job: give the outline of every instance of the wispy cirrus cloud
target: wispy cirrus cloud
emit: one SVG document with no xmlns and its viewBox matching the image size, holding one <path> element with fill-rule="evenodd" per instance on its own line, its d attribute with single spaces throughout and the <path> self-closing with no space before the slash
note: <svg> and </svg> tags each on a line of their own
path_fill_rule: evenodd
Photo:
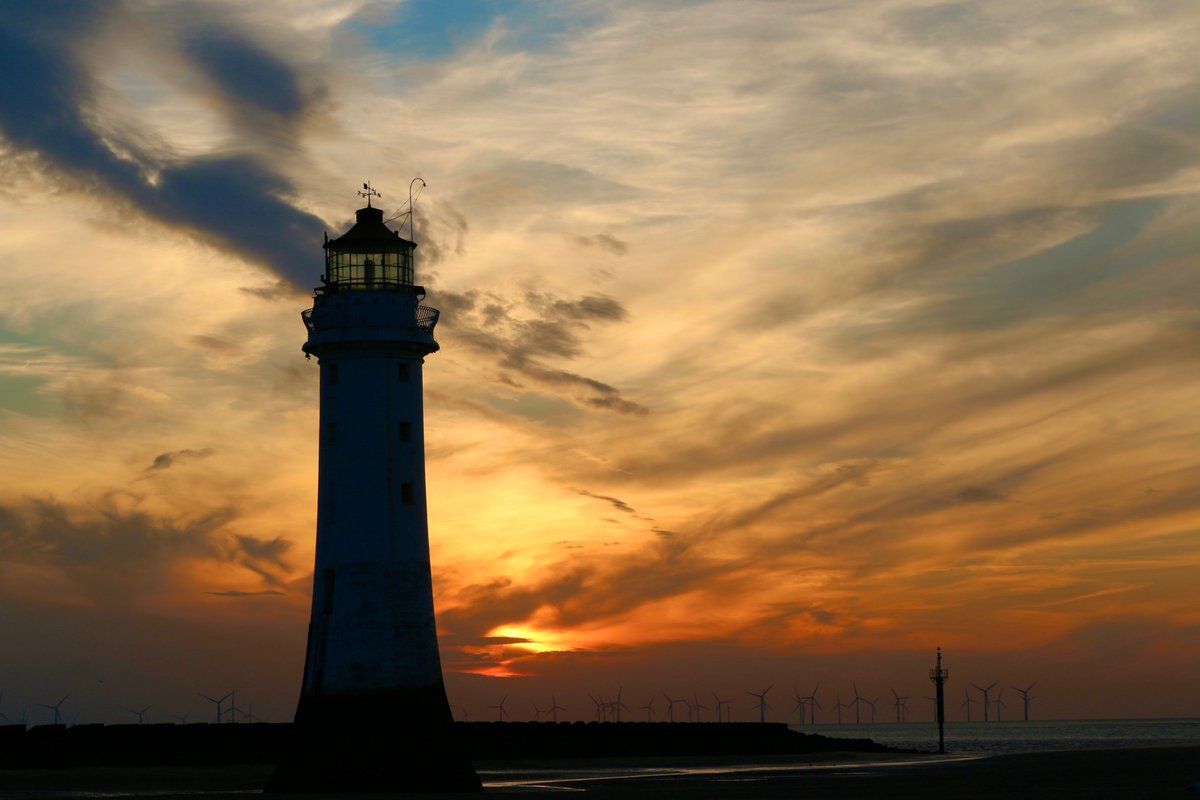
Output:
<svg viewBox="0 0 1200 800">
<path fill-rule="evenodd" d="M 348 223 L 360 179 L 382 187 L 389 215 L 402 210 L 412 176 L 425 178 L 414 225 L 419 279 L 443 314 L 425 376 L 430 507 L 439 614 L 458 667 L 551 676 L 612 675 L 613 664 L 652 663 L 677 681 L 711 651 L 727 674 L 809 660 L 885 680 L 877 655 L 945 645 L 1017 668 L 1021 661 L 993 649 L 999 639 L 1028 658 L 1093 648 L 1108 626 L 1125 642 L 1142 619 L 1155 646 L 1185 666 L 1193 521 L 1197 214 L 1197 10 L 1192 2 L 930 3 L 890 0 L 871 9 L 824 3 L 724 2 L 555 9 L 519 4 L 459 28 L 432 10 L 331 2 L 166 6 L 135 3 L 29 6 L 0 24 L 11 82 L 0 84 L 4 226 L 14 272 L 0 338 L 5 462 L 20 495 L 95 496 L 97 472 L 137 480 L 149 527 L 172 531 L 227 506 L 240 515 L 206 537 L 223 554 L 166 556 L 152 564 L 210 564 L 223 579 L 196 592 L 300 592 L 284 567 L 311 548 L 316 372 L 300 357 L 296 291 L 318 280 L 322 218 L 334 234 Z M 263 614 L 266 595 L 220 613 Z M 145 471 L 156 453 L 172 466 Z M 67 514 L 92 519 L 72 499 Z"/>
</svg>

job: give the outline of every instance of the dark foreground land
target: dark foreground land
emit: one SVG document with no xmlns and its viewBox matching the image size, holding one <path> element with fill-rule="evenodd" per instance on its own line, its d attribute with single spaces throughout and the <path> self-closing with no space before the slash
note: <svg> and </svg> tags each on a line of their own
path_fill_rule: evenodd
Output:
<svg viewBox="0 0 1200 800">
<path fill-rule="evenodd" d="M 969 800 L 1139 798 L 1200 798 L 1200 745 L 1057 752 L 975 758 L 903 754 L 877 747 L 867 753 L 845 741 L 815 737 L 796 738 L 779 734 L 772 749 L 804 743 L 817 749 L 804 752 L 632 756 L 627 755 L 545 757 L 527 749 L 520 756 L 476 757 L 476 767 L 487 788 L 483 797 L 504 799 L 580 791 L 598 800 L 632 798 L 789 800 L 836 798 L 842 800 L 965 798 Z M 32 798 L 153 797 L 162 800 L 214 800 L 257 796 L 274 768 L 258 763 L 121 766 L 30 767 L 0 770 L 0 799 L 27 800 Z M 571 741 L 645 739 L 652 729 L 643 727 L 639 735 L 626 736 L 628 723 L 584 726 L 546 725 L 519 733 L 520 724 L 491 725 L 470 728 L 482 740 L 503 739 L 504 747 L 542 737 L 543 730 L 560 741 L 560 752 L 573 748 Z M 656 727 L 667 749 L 681 748 L 677 736 L 703 736 L 680 729 L 707 727 L 676 725 L 673 730 Z M 330 797 L 478 797 L 482 795 L 324 795 Z M 727 734 L 717 730 L 705 748 Z M 271 795 L 282 799 L 307 795 Z"/>
<path fill-rule="evenodd" d="M 807 759 L 667 759 L 583 764 L 559 763 L 552 769 L 529 768 L 511 764 L 479 764 L 486 788 L 484 795 L 325 795 L 329 798 L 400 797 L 415 798 L 479 798 L 533 800 L 531 796 L 581 792 L 594 799 L 669 798 L 673 800 L 880 800 L 939 799 L 990 800 L 1104 800 L 1111 797 L 1150 800 L 1200 798 L 1196 785 L 1200 772 L 1200 745 L 1096 751 L 1073 751 L 942 761 L 895 756 L 885 764 L 853 754 Z M 0 771 L 0 797 L 11 800 L 53 797 L 155 798 L 159 800 L 225 800 L 257 796 L 273 768 L 259 765 L 215 767 L 162 767 Z M 271 795 L 282 800 L 299 800 L 313 795 Z"/>
</svg>

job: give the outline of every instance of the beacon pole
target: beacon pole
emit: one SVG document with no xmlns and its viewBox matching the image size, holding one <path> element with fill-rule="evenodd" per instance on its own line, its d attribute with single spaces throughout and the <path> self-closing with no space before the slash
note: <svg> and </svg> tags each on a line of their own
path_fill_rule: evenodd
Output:
<svg viewBox="0 0 1200 800">
<path fill-rule="evenodd" d="M 944 706 L 944 684 L 949 676 L 948 670 L 942 668 L 942 653 L 940 647 L 937 647 L 937 659 L 935 668 L 930 670 L 930 679 L 935 683 L 936 691 L 936 716 L 938 727 L 939 749 L 938 754 L 945 754 L 944 741 L 944 723 L 945 719 Z"/>
</svg>

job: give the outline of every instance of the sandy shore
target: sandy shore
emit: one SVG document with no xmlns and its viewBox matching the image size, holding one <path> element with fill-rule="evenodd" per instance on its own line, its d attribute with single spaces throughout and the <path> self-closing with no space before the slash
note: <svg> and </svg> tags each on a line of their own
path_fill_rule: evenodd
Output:
<svg viewBox="0 0 1200 800">
<path fill-rule="evenodd" d="M 563 792 L 584 792 L 596 798 L 670 797 L 675 800 L 836 798 L 842 800 L 965 798 L 972 800 L 1045 798 L 1059 800 L 1110 798 L 1200 798 L 1200 749 L 1199 745 L 1010 755 L 985 758 L 880 757 L 849 754 L 823 754 L 819 758 L 781 757 L 710 759 L 636 759 L 557 762 L 479 763 L 478 770 L 487 787 L 486 797 L 505 798 Z M 270 766 L 182 768 L 104 768 L 0 772 L 0 799 L 21 800 L 32 798 L 136 797 L 166 800 L 216 800 L 256 795 L 271 772 Z M 370 795 L 374 797 L 480 797 L 476 795 Z"/>
</svg>

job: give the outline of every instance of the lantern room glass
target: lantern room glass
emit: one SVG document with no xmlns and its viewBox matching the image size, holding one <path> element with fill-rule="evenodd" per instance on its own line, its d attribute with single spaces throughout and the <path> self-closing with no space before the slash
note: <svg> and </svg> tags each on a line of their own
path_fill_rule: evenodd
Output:
<svg viewBox="0 0 1200 800">
<path fill-rule="evenodd" d="M 413 286 L 414 282 L 412 248 L 397 245 L 385 248 L 361 248 L 347 249 L 328 247 L 326 262 L 326 278 L 328 287 L 334 290 L 374 290 Z"/>
</svg>

